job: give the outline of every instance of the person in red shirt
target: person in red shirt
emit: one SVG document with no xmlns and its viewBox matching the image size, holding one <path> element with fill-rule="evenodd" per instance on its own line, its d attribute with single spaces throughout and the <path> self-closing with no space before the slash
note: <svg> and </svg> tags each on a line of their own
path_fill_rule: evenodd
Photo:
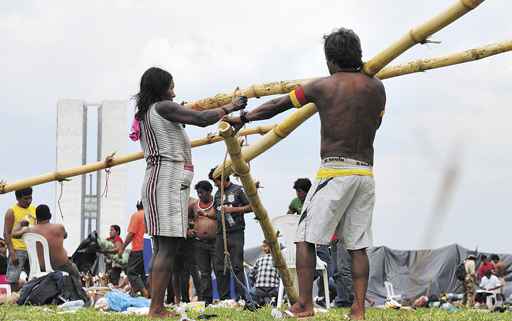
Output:
<svg viewBox="0 0 512 321">
<path fill-rule="evenodd" d="M 114 244 L 114 248 L 112 252 L 113 255 L 122 255 L 123 251 L 123 241 L 120 235 L 121 230 L 119 225 L 110 225 L 110 232 L 108 240 Z M 110 270 L 110 279 L 113 285 L 117 286 L 119 284 L 120 276 L 123 268 L 115 263 L 112 263 L 112 266 Z"/>
<path fill-rule="evenodd" d="M 480 280 L 484 275 L 485 275 L 488 270 L 494 270 L 495 267 L 493 262 L 485 255 L 481 255 L 481 258 L 482 262 L 479 267 L 478 270 L 478 276 Z"/>
<path fill-rule="evenodd" d="M 127 274 L 131 287 L 132 293 L 136 294 L 137 292 L 141 292 L 144 297 L 149 298 L 149 293 L 146 286 L 146 278 L 144 266 L 143 247 L 144 249 L 144 237 L 145 229 L 143 203 L 139 201 L 136 205 L 137 211 L 131 216 L 125 241 L 123 245 L 123 249 L 127 247 L 132 242 L 132 248 L 129 256 L 127 268 Z"/>
</svg>

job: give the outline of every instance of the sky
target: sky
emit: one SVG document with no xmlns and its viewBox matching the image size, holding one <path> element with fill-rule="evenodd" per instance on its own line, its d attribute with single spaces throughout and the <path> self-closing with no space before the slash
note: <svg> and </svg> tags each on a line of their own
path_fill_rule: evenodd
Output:
<svg viewBox="0 0 512 321">
<path fill-rule="evenodd" d="M 150 66 L 159 66 L 171 72 L 175 80 L 176 101 L 191 101 L 265 82 L 327 76 L 322 36 L 340 27 L 349 27 L 360 35 L 365 60 L 369 59 L 408 31 L 451 5 L 453 0 L 418 1 L 394 0 L 303 1 L 260 1 L 256 4 L 248 1 L 139 1 L 135 0 L 45 1 L 0 1 L 0 37 L 3 49 L 0 64 L 1 129 L 4 136 L 1 143 L 0 179 L 10 182 L 54 171 L 56 156 L 56 104 L 61 99 L 81 99 L 91 103 L 111 99 L 129 99 L 137 92 L 141 75 Z M 386 114 L 375 141 L 375 174 L 377 199 L 373 217 L 374 244 L 399 249 L 435 248 L 454 243 L 491 252 L 512 253 L 512 244 L 505 241 L 512 225 L 509 197 L 512 178 L 510 140 L 512 54 L 507 53 L 479 61 L 383 81 L 387 92 Z M 319 118 L 314 116 L 272 149 L 251 162 L 252 175 L 262 183 L 261 198 L 271 217 L 285 214 L 289 203 L 294 196 L 293 183 L 299 177 L 313 178 L 319 164 Z M 431 37 L 442 43 L 415 46 L 391 64 L 452 53 L 512 38 L 512 27 L 507 13 L 512 11 L 510 0 L 485 1 L 480 7 Z M 221 143 L 192 150 L 198 181 L 206 178 L 209 170 L 223 159 L 225 147 Z M 140 186 L 144 173 L 144 163 L 126 165 L 131 179 L 125 201 L 132 206 L 140 196 Z M 55 205 L 55 184 L 35 186 L 34 203 Z M 258 245 L 264 237 L 250 213 L 247 217 L 246 246 Z M 216 125 L 205 128 L 186 127 L 190 137 L 197 138 L 216 131 Z M 0 212 L 5 212 L 15 201 L 13 194 L 0 195 Z M 127 141 L 126 153 L 141 150 L 138 145 Z M 264 102 L 264 98 L 249 100 L 249 110 Z M 280 121 L 290 112 L 261 123 L 270 124 Z M 128 116 L 121 114 L 119 119 L 129 128 Z M 126 114 L 132 114 L 133 106 L 128 105 Z M 249 144 L 259 138 L 250 136 Z"/>
</svg>

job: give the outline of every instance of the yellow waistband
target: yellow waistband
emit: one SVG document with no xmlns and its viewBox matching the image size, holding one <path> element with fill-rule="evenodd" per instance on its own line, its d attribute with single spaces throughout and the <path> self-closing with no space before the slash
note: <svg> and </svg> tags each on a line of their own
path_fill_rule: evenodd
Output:
<svg viewBox="0 0 512 321">
<path fill-rule="evenodd" d="M 373 176 L 373 173 L 371 169 L 344 169 L 324 168 L 320 168 L 317 173 L 316 178 L 318 179 L 322 179 L 343 176 L 354 176 L 352 175 L 361 176 Z"/>
</svg>

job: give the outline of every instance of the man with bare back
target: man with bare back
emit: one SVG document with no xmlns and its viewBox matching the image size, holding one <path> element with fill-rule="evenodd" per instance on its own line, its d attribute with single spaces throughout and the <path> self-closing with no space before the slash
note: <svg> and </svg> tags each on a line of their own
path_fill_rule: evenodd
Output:
<svg viewBox="0 0 512 321">
<path fill-rule="evenodd" d="M 349 318 L 354 319 L 364 319 L 364 305 L 369 273 L 369 265 L 366 249 L 372 245 L 371 221 L 375 199 L 373 173 L 373 145 L 375 134 L 380 125 L 384 111 L 386 98 L 384 86 L 379 79 L 365 75 L 362 71 L 362 55 L 359 37 L 351 30 L 342 28 L 324 37 L 324 49 L 330 76 L 317 79 L 297 88 L 288 95 L 274 99 L 249 112 L 244 112 L 238 117 L 227 119 L 236 128 L 250 121 L 268 119 L 293 107 L 299 108 L 307 103 L 314 103 L 318 110 L 321 123 L 321 165 L 315 181 L 306 198 L 297 230 L 297 269 L 299 284 L 299 300 L 291 308 L 289 312 L 298 317 L 306 317 L 314 314 L 312 298 L 312 288 L 315 265 L 315 244 L 328 244 L 334 232 L 350 253 L 352 260 L 354 299 Z"/>
<path fill-rule="evenodd" d="M 198 295 L 200 301 L 205 301 L 205 305 L 212 304 L 212 284 L 211 275 L 215 257 L 215 246 L 217 229 L 216 214 L 212 193 L 213 187 L 210 182 L 204 180 L 199 182 L 194 186 L 199 199 L 191 199 L 189 206 L 189 218 L 193 218 L 194 226 L 192 236 L 196 238 L 195 247 L 196 262 L 200 273 Z"/>
<path fill-rule="evenodd" d="M 63 245 L 64 239 L 67 239 L 67 232 L 62 224 L 53 224 L 49 222 L 52 216 L 48 206 L 43 204 L 36 207 L 36 224 L 32 226 L 27 226 L 28 222 L 22 221 L 20 225 L 16 226 L 12 234 L 14 238 L 21 238 L 26 233 L 34 233 L 39 234 L 47 240 L 49 248 L 50 260 L 53 270 L 66 272 L 73 278 L 76 284 L 81 284 L 79 272 L 75 264 L 70 261 L 67 253 Z M 39 261 L 42 268 L 44 268 L 44 260 L 42 250 L 38 250 Z"/>
</svg>

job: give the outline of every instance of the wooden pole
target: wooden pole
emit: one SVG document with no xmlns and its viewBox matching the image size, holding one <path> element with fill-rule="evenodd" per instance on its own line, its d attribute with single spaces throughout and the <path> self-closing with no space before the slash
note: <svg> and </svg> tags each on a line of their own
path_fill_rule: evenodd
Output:
<svg viewBox="0 0 512 321">
<path fill-rule="evenodd" d="M 274 263 L 279 272 L 280 276 L 289 298 L 290 302 L 295 303 L 299 299 L 289 271 L 287 268 L 286 263 L 282 255 L 276 233 L 269 219 L 268 214 L 259 197 L 256 186 L 250 173 L 250 169 L 247 163 L 241 157 L 241 148 L 236 138 L 233 128 L 226 122 L 219 123 L 219 133 L 224 139 L 229 154 L 233 162 L 233 166 L 243 185 L 245 193 L 250 203 L 252 209 L 264 233 L 265 238 L 269 243 L 273 258 Z"/>
<path fill-rule="evenodd" d="M 117 157 L 109 157 L 102 161 L 67 169 L 60 170 L 35 177 L 18 181 L 10 184 L 0 182 L 0 194 L 3 194 L 24 188 L 38 185 L 54 181 L 60 181 L 72 177 L 120 165 L 138 160 L 144 157 L 143 152 L 139 152 Z M 245 136 L 257 134 L 263 135 L 275 127 L 275 125 L 266 125 L 241 130 L 239 136 Z M 212 135 L 204 138 L 197 139 L 192 141 L 191 144 L 193 148 L 218 142 L 224 139 L 218 135 Z"/>
<path fill-rule="evenodd" d="M 381 79 L 385 79 L 417 72 L 422 72 L 427 70 L 440 68 L 453 65 L 474 61 L 502 53 L 507 52 L 512 50 L 512 40 L 508 40 L 500 42 L 448 55 L 433 58 L 429 58 L 412 61 L 408 63 L 385 68 L 379 72 L 376 76 Z"/>
<path fill-rule="evenodd" d="M 449 55 L 439 57 L 417 60 L 405 64 L 389 67 L 384 69 L 377 74 L 377 77 L 384 79 L 405 75 L 412 73 L 424 71 L 477 60 L 512 50 L 512 40 L 509 40 Z M 295 111 L 286 118 L 273 129 L 259 140 L 242 149 L 242 156 L 245 161 L 249 161 L 253 159 L 266 151 L 290 134 L 297 127 L 317 112 L 315 104 L 308 104 Z M 225 172 L 227 176 L 232 173 L 231 160 L 228 159 L 225 164 Z M 217 178 L 220 174 L 220 164 L 212 175 Z"/>
<path fill-rule="evenodd" d="M 481 4 L 485 0 L 457 0 L 452 6 L 420 26 L 412 29 L 398 41 L 393 44 L 378 54 L 364 65 L 364 72 L 372 76 L 377 74 L 382 68 L 409 48 L 418 43 L 424 43 L 428 37 L 446 26 Z M 240 91 L 240 95 L 246 96 L 249 98 L 257 97 L 256 98 L 272 95 L 290 93 L 298 84 L 303 84 L 314 79 L 304 79 L 302 80 L 297 80 L 273 82 L 253 85 Z M 232 101 L 233 93 L 219 93 L 217 95 L 186 104 L 187 107 L 197 110 L 211 109 L 220 107 Z"/>
<path fill-rule="evenodd" d="M 370 76 L 377 74 L 380 70 L 394 59 L 416 44 L 421 43 L 425 43 L 428 37 L 437 32 L 475 8 L 485 0 L 457 0 L 454 4 L 436 16 L 417 27 L 412 29 L 408 32 L 399 40 L 388 47 L 375 56 L 371 60 L 364 64 L 363 71 Z"/>
</svg>

